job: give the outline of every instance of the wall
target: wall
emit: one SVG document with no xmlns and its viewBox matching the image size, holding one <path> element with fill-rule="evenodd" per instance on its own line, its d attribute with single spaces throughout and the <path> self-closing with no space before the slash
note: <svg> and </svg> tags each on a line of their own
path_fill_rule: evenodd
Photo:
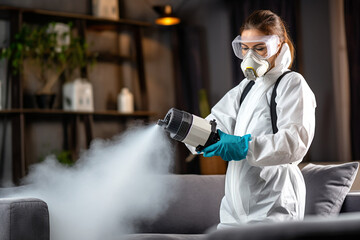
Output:
<svg viewBox="0 0 360 240">
<path fill-rule="evenodd" d="M 303 56 L 304 76 L 311 88 L 315 94 L 317 102 L 316 117 L 316 130 L 314 140 L 310 152 L 311 161 L 337 161 L 335 152 L 336 148 L 335 116 L 334 103 L 332 67 L 331 53 L 330 30 L 329 2 L 326 0 L 301 0 L 301 15 L 303 50 Z"/>
<path fill-rule="evenodd" d="M 328 0 L 301 0 L 300 4 L 303 59 L 303 74 L 317 97 L 316 130 L 314 141 L 310 150 L 311 161 L 337 161 L 335 153 L 336 137 L 334 130 L 335 120 L 331 65 L 329 20 L 330 18 Z M 184 24 L 195 25 L 203 29 L 206 37 L 204 44 L 207 50 L 203 61 L 207 64 L 210 104 L 214 104 L 233 86 L 231 57 L 233 57 L 231 42 L 234 37 L 230 35 L 230 26 L 228 13 L 226 7 L 226 1 L 218 0 L 174 0 L 172 2 L 176 13 L 182 20 Z M 154 26 L 152 28 L 144 31 L 144 46 L 146 65 L 146 72 L 150 94 L 150 109 L 159 113 L 153 118 L 163 117 L 169 108 L 175 105 L 175 96 L 172 53 L 172 30 Z M 0 0 L 0 4 L 4 4 L 28 7 L 35 7 L 81 13 L 90 13 L 90 1 L 86 0 L 73 1 L 67 0 L 59 1 L 35 0 Z M 168 2 L 161 0 L 124 0 L 121 8 L 122 17 L 138 20 L 153 22 L 157 16 L 151 6 Z"/>
<path fill-rule="evenodd" d="M 206 55 L 207 59 L 203 59 L 204 62 L 208 64 L 208 70 L 209 94 L 210 104 L 211 106 L 218 102 L 227 91 L 233 87 L 232 74 L 232 60 L 233 54 L 231 45 L 231 41 L 236 37 L 230 35 L 230 26 L 228 10 L 224 1 L 218 0 L 197 0 L 193 1 L 186 1 L 180 11 L 177 13 L 185 24 L 198 26 L 204 30 L 206 38 L 205 37 Z"/>
</svg>

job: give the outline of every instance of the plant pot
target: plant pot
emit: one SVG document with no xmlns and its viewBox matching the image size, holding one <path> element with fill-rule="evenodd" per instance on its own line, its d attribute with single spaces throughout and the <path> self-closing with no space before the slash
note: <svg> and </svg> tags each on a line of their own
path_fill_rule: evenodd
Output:
<svg viewBox="0 0 360 240">
<path fill-rule="evenodd" d="M 36 94 L 35 96 L 37 107 L 43 109 L 51 109 L 53 106 L 55 99 L 56 95 L 54 94 Z"/>
</svg>

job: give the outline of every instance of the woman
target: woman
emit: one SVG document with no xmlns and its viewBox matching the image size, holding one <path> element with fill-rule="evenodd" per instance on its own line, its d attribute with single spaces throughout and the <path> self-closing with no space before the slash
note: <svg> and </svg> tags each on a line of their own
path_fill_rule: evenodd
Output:
<svg viewBox="0 0 360 240">
<path fill-rule="evenodd" d="M 233 42 L 233 48 L 236 55 L 243 60 L 241 66 L 246 78 L 237 86 L 228 92 L 212 109 L 211 114 L 206 118 L 209 120 L 216 119 L 220 141 L 204 149 L 203 153 L 205 157 L 220 156 L 225 160 L 229 161 L 226 177 L 225 195 L 221 203 L 219 229 L 240 224 L 270 221 L 302 220 L 304 216 L 305 200 L 306 191 L 303 177 L 297 165 L 301 162 L 309 148 L 314 135 L 315 125 L 315 96 L 302 76 L 295 72 L 288 72 L 291 67 L 294 56 L 294 48 L 280 17 L 270 11 L 264 10 L 259 10 L 250 15 L 241 29 L 240 34 Z M 272 124 L 273 117 L 270 112 L 271 98 L 275 83 L 282 74 L 283 76 L 276 89 L 275 108 L 277 119 L 273 128 Z M 246 98 L 243 94 L 248 91 Z M 254 83 L 252 87 L 248 82 Z"/>
</svg>

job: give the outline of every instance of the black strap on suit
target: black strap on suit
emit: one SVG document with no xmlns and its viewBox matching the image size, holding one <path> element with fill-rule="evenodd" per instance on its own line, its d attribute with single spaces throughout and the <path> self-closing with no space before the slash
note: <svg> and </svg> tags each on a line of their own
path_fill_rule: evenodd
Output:
<svg viewBox="0 0 360 240">
<path fill-rule="evenodd" d="M 271 96 L 270 107 L 271 120 L 272 124 L 273 132 L 274 134 L 278 132 L 277 123 L 277 119 L 276 106 L 277 104 L 275 100 L 277 93 L 276 91 L 279 84 L 281 80 L 284 76 L 293 71 L 287 71 L 280 75 L 279 77 L 274 85 L 273 91 Z M 240 106 L 248 93 L 255 83 L 254 81 L 250 81 L 245 87 L 240 99 Z"/>
</svg>

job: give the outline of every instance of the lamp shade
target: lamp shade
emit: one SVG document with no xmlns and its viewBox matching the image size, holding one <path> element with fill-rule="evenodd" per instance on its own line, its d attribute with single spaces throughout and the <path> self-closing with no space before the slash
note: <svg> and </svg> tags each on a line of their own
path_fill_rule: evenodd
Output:
<svg viewBox="0 0 360 240">
<path fill-rule="evenodd" d="M 174 16 L 173 14 L 172 7 L 169 5 L 163 5 L 161 6 L 154 6 L 153 9 L 159 14 L 159 18 L 156 19 L 155 23 L 159 25 L 166 25 L 166 26 L 178 24 L 180 23 L 180 19 Z"/>
</svg>

